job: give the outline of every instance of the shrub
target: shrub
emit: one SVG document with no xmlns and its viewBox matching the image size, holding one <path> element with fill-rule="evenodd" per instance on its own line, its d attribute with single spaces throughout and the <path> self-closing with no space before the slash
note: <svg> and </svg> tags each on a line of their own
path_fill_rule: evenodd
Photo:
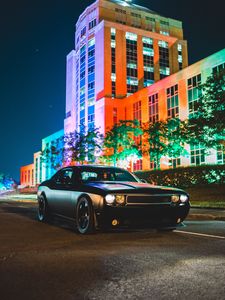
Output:
<svg viewBox="0 0 225 300">
<path fill-rule="evenodd" d="M 195 185 L 223 184 L 225 183 L 225 165 L 204 165 L 206 166 L 189 167 L 185 167 L 174 169 L 161 170 L 147 171 L 139 171 L 135 173 L 139 178 L 144 179 L 153 184 L 160 185 L 171 186 L 183 188 L 191 187 Z"/>
</svg>

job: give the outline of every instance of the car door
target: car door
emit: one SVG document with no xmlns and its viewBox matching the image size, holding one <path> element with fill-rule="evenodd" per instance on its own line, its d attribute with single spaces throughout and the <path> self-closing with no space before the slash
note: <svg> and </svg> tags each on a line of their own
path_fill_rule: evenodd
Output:
<svg viewBox="0 0 225 300">
<path fill-rule="evenodd" d="M 51 194 L 48 198 L 49 205 L 51 210 L 52 211 L 56 214 L 66 216 L 68 216 L 68 212 L 71 210 L 72 206 L 72 201 L 71 201 L 73 185 L 73 169 L 71 168 L 66 168 L 61 170 L 56 174 L 52 180 L 51 185 Z"/>
</svg>

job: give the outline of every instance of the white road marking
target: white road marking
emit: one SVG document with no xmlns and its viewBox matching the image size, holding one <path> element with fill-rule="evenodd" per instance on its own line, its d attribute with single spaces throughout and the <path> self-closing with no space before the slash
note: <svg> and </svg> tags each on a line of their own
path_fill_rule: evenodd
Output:
<svg viewBox="0 0 225 300">
<path fill-rule="evenodd" d="M 225 237 L 221 236 L 212 235 L 199 233 L 193 232 L 183 231 L 175 230 L 174 232 L 185 234 L 187 234 L 199 236 L 214 238 L 221 239 L 225 239 Z"/>
</svg>

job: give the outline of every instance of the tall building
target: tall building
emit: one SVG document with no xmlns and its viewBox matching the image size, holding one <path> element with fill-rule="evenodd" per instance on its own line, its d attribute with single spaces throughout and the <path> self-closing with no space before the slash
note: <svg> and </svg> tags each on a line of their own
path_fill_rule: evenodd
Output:
<svg viewBox="0 0 225 300">
<path fill-rule="evenodd" d="M 66 115 L 64 121 L 64 129 L 52 134 L 42 140 L 42 151 L 60 144 L 65 133 L 80 129 L 80 124 L 89 127 L 98 127 L 103 134 L 120 120 L 127 120 L 136 119 L 142 122 L 164 120 L 168 118 L 178 117 L 183 120 L 189 118 L 195 111 L 195 105 L 199 98 L 198 85 L 205 82 L 212 73 L 225 68 L 225 49 L 218 52 L 188 67 L 187 43 L 183 38 L 182 22 L 161 15 L 147 8 L 133 4 L 131 0 L 97 0 L 85 9 L 78 19 L 76 26 L 74 49 L 67 56 L 66 89 Z M 161 159 L 160 164 L 161 169 L 183 166 L 207 164 L 225 164 L 223 149 L 209 150 L 207 156 L 200 145 L 186 145 L 189 156 L 174 159 L 166 157 Z M 36 152 L 34 156 L 34 163 L 21 168 L 21 183 L 25 185 L 37 185 L 43 180 L 48 179 L 57 169 L 52 167 L 52 162 L 58 166 L 63 164 L 63 156 L 49 158 L 45 161 L 41 159 L 41 152 Z M 154 168 L 155 164 L 149 156 L 145 156 L 134 164 L 134 170 L 148 170 Z"/>
<path fill-rule="evenodd" d="M 182 22 L 164 17 L 159 14 L 148 9 L 134 4 L 130 1 L 108 0 L 97 0 L 81 14 L 76 24 L 75 47 L 67 57 L 66 104 L 65 132 L 71 131 L 75 129 L 79 130 L 81 124 L 90 127 L 96 126 L 101 128 L 103 134 L 107 128 L 112 126 L 112 122 L 108 120 L 109 115 L 114 115 L 114 121 L 123 117 L 118 112 L 118 105 L 114 105 L 115 99 L 119 99 L 122 103 L 130 95 L 188 66 L 187 51 L 187 43 L 183 38 Z"/>
</svg>

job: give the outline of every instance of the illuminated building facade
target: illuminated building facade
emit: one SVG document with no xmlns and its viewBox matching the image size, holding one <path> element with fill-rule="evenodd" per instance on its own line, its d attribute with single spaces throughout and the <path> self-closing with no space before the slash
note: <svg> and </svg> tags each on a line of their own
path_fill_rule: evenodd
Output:
<svg viewBox="0 0 225 300">
<path fill-rule="evenodd" d="M 187 43 L 183 38 L 183 29 L 180 21 L 164 17 L 147 8 L 136 5 L 131 1 L 109 0 L 97 0 L 92 5 L 88 6 L 80 16 L 76 24 L 75 43 L 74 49 L 67 56 L 66 89 L 66 115 L 64 121 L 64 129 L 57 132 L 47 137 L 42 140 L 42 150 L 56 144 L 62 138 L 64 133 L 80 130 L 80 125 L 84 125 L 89 128 L 98 126 L 103 134 L 120 120 L 136 119 L 142 122 L 164 120 L 168 118 L 178 117 L 183 120 L 188 118 L 195 112 L 195 104 L 199 96 L 198 85 L 205 82 L 208 76 L 213 72 L 225 67 L 225 49 L 218 52 L 188 67 Z M 210 150 L 206 156 L 200 145 L 196 146 L 187 145 L 188 156 L 174 159 L 162 158 L 159 166 L 163 169 L 173 167 L 207 164 L 220 164 L 224 163 L 223 151 Z M 30 185 L 35 185 L 50 177 L 56 171 L 46 162 L 41 161 L 41 151 L 34 155 L 34 163 L 21 168 L 21 184 Z M 143 158 L 134 164 L 134 170 L 146 170 L 153 169 L 156 163 L 147 156 L 143 156 Z M 58 160 L 62 162 L 61 156 Z"/>
<path fill-rule="evenodd" d="M 20 168 L 20 185 L 25 187 L 30 185 L 30 187 L 39 185 L 43 181 L 49 178 L 54 174 L 56 170 L 52 166 L 51 147 L 58 147 L 62 148 L 63 146 L 62 142 L 64 134 L 64 129 L 56 132 L 42 139 L 42 151 L 39 151 L 33 154 L 33 163 Z M 63 163 L 62 156 L 58 155 L 56 159 L 54 157 L 54 164 L 61 165 L 61 167 Z M 42 156 L 42 152 L 46 150 L 50 150 L 46 160 L 44 160 Z"/>
<path fill-rule="evenodd" d="M 30 186 L 34 186 L 34 165 L 33 163 L 28 165 L 27 165 L 20 168 L 20 182 L 21 186 L 25 186 L 23 187 Z"/>
<path fill-rule="evenodd" d="M 126 111 L 126 119 L 138 119 L 143 123 L 151 121 L 152 122 L 176 117 L 182 120 L 188 119 L 190 117 L 196 112 L 196 104 L 200 96 L 200 91 L 197 87 L 206 81 L 209 76 L 213 73 L 225 68 L 225 49 L 220 51 L 162 80 L 128 97 L 124 102 L 124 106 L 120 109 Z M 169 167 L 192 166 L 207 164 L 223 164 L 225 160 L 222 149 L 214 150 L 207 150 L 208 154 L 206 156 L 204 149 L 199 145 L 197 146 L 187 145 L 186 148 L 189 154 L 188 156 L 174 159 L 165 158 L 161 159 L 161 168 L 164 169 Z M 143 157 L 143 161 L 138 162 L 134 169 L 139 169 L 148 170 L 154 168 L 154 162 L 151 161 L 149 157 Z M 113 116 L 111 114 L 111 120 L 113 120 Z"/>
<path fill-rule="evenodd" d="M 164 17 L 146 8 L 134 4 L 130 1 L 109 0 L 97 0 L 81 14 L 76 24 L 75 49 L 67 56 L 66 103 L 65 133 L 75 129 L 79 130 L 79 126 L 83 124 L 87 127 L 100 127 L 104 134 L 108 125 L 112 125 L 107 122 L 108 116 L 108 101 L 112 107 L 115 99 L 121 100 L 134 93 L 188 66 L 187 53 L 187 43 L 183 38 L 182 22 Z M 117 106 L 113 112 L 115 120 L 117 117 Z"/>
<path fill-rule="evenodd" d="M 56 167 L 54 169 L 54 166 L 61 166 L 63 165 L 63 158 L 59 151 L 58 150 L 63 148 L 63 142 L 64 130 L 62 129 L 42 139 L 42 150 L 43 152 L 47 150 L 47 153 L 49 153 L 49 155 L 45 155 L 45 160 L 43 159 L 41 166 L 42 170 L 41 175 L 42 173 L 42 181 L 47 179 L 51 177 L 56 171 Z M 59 152 L 59 154 L 54 157 L 53 156 L 55 151 Z"/>
</svg>

